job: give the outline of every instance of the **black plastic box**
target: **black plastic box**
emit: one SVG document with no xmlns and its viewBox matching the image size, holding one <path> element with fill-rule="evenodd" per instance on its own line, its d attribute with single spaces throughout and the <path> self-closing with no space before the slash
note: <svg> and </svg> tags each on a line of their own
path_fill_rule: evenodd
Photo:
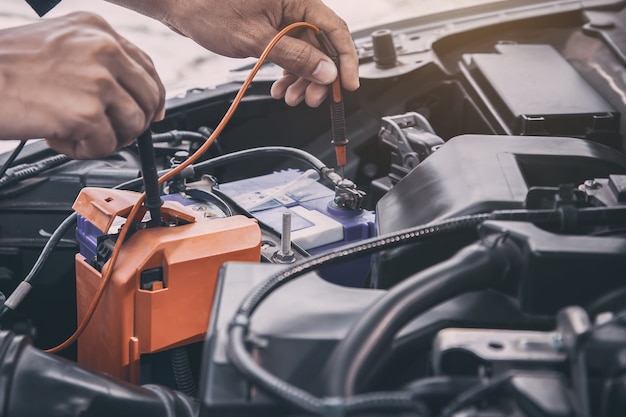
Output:
<svg viewBox="0 0 626 417">
<path fill-rule="evenodd" d="M 555 49 L 548 45 L 496 44 L 496 53 L 481 53 L 465 55 L 461 65 L 461 70 L 467 83 L 500 134 L 519 135 L 570 136 L 594 140 L 612 146 L 619 146 L 620 115 Z"/>
</svg>

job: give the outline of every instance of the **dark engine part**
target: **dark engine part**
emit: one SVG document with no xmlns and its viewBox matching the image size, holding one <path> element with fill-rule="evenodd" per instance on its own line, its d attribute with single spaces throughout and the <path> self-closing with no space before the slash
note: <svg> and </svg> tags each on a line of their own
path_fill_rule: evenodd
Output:
<svg viewBox="0 0 626 417">
<path fill-rule="evenodd" d="M 626 258 L 624 254 L 625 242 L 622 236 L 558 235 L 541 229 L 529 223 L 508 222 L 504 223 L 494 222 L 484 224 L 484 231 L 500 234 L 504 233 L 511 239 L 518 242 L 523 252 L 523 266 L 519 282 L 518 291 L 520 306 L 524 312 L 539 315 L 550 315 L 569 305 L 587 305 L 610 290 L 624 285 L 623 273 L 626 269 Z"/>
<path fill-rule="evenodd" d="M 556 329 L 550 332 L 500 331 L 477 329 L 447 329 L 439 333 L 433 347 L 433 366 L 436 374 L 468 377 L 480 374 L 492 377 L 490 396 L 492 400 L 509 395 L 516 399 L 517 405 L 524 415 L 553 416 L 588 415 L 616 416 L 621 415 L 626 397 L 624 393 L 624 372 L 626 368 L 623 358 L 626 340 L 626 329 L 623 321 L 624 313 L 607 313 L 593 324 L 583 309 L 579 307 L 568 307 L 558 312 Z M 513 382 L 522 375 L 527 382 Z M 570 381 L 564 380 L 563 375 L 569 375 Z M 457 409 L 463 408 L 463 404 L 458 404 Z"/>
<path fill-rule="evenodd" d="M 391 166 L 388 178 L 390 183 L 378 186 L 384 194 L 394 186 L 415 167 L 443 145 L 444 141 L 436 134 L 425 117 L 418 113 L 412 112 L 406 114 L 382 118 L 382 126 L 379 135 L 381 141 L 391 149 Z"/>
<path fill-rule="evenodd" d="M 587 180 L 597 178 L 608 178 L 610 174 L 626 174 L 626 155 L 601 145 L 583 140 L 571 138 L 464 135 L 450 140 L 443 147 L 423 161 L 380 200 L 377 206 L 377 221 L 379 234 L 383 234 L 456 216 L 481 213 L 501 209 L 520 209 L 525 207 L 529 190 L 538 187 L 557 187 L 563 184 L 582 184 Z M 387 288 L 403 279 L 408 270 L 413 272 L 447 258 L 458 249 L 476 239 L 476 234 L 460 238 L 454 243 L 447 241 L 438 246 L 416 250 L 406 248 L 382 253 L 379 257 L 378 269 L 372 280 L 374 287 Z M 404 271 L 404 277 L 398 271 Z"/>
<path fill-rule="evenodd" d="M 557 186 L 563 184 L 582 184 L 586 179 L 605 178 L 612 174 L 626 174 L 626 155 L 593 142 L 571 138 L 464 135 L 452 139 L 444 146 L 418 166 L 378 203 L 377 208 L 379 233 L 386 233 L 451 217 L 505 209 L 523 208 L 530 187 L 545 186 Z"/>
<path fill-rule="evenodd" d="M 448 368 L 459 386 L 458 377 L 486 376 L 486 384 L 476 383 L 476 398 L 467 403 L 451 402 L 450 407 L 466 407 L 481 399 L 503 398 L 491 403 L 499 412 L 519 410 L 527 415 L 548 416 L 572 415 L 581 405 L 572 399 L 572 380 L 577 394 L 579 376 L 589 368 L 577 361 L 583 351 L 589 358 L 590 369 L 595 369 L 596 380 L 591 382 L 592 398 L 607 398 L 612 407 L 621 401 L 623 332 L 618 321 L 611 326 L 593 328 L 580 308 L 559 312 L 557 331 L 545 333 L 546 328 L 553 328 L 556 324 L 551 317 L 537 317 L 520 312 L 514 301 L 500 292 L 478 291 L 455 297 L 428 311 L 407 325 L 390 341 L 388 337 L 381 337 L 388 350 L 377 351 L 377 365 L 361 367 L 360 383 L 366 375 L 380 384 L 389 368 L 393 368 L 393 356 L 400 357 L 401 371 L 388 378 L 389 385 L 374 387 L 382 390 L 397 389 L 403 378 L 419 378 L 421 391 L 431 382 L 436 386 L 441 380 L 428 381 L 429 349 L 423 347 L 434 337 L 432 332 L 449 327 L 475 327 L 478 321 L 490 322 L 487 330 L 473 340 L 484 353 L 486 349 L 491 356 L 464 355 L 452 345 L 445 357 L 435 355 L 434 369 L 438 372 Z M 393 294 L 407 298 L 410 294 L 401 284 L 388 293 L 361 289 L 339 288 L 324 282 L 312 274 L 286 286 L 271 296 L 271 301 L 262 305 L 254 319 L 248 341 L 253 357 L 266 371 L 314 395 L 320 395 L 325 379 L 318 374 L 323 365 L 335 371 L 339 368 L 330 359 L 359 326 L 353 323 L 361 321 Z M 205 350 L 205 365 L 201 394 L 203 415 L 209 415 L 219 404 L 228 404 L 236 409 L 244 410 L 256 406 L 282 415 L 282 407 L 233 370 L 225 353 L 226 335 L 235 306 L 247 293 L 246 288 L 261 282 L 277 270 L 276 266 L 228 264 L 220 281 L 220 304 L 216 306 Z M 473 268 L 467 264 L 465 269 L 453 268 L 473 251 L 460 251 L 455 262 L 434 267 L 417 275 L 414 281 L 429 288 L 431 283 L 421 277 L 439 276 L 431 285 L 447 285 L 446 276 L 457 272 L 460 282 L 471 281 Z M 488 224 L 484 228 L 484 251 L 497 242 L 507 241 L 521 248 L 517 256 L 529 248 L 514 235 Z M 393 336 L 403 323 L 395 321 L 399 316 L 381 321 Z M 422 301 L 414 300 L 406 306 L 420 306 L 419 311 L 426 309 Z M 527 330 L 516 332 L 508 330 L 499 332 L 492 329 L 510 329 L 512 325 Z M 459 346 L 469 351 L 471 343 L 467 338 Z M 517 343 L 518 352 L 512 352 L 506 343 Z M 370 340 L 362 342 L 362 346 L 372 346 Z M 505 270 L 515 270 L 504 262 Z M 405 320 L 414 316 L 408 313 L 403 315 Z M 437 300 L 428 299 L 430 303 L 437 304 Z M 456 396 L 448 393 L 450 401 Z M 555 240 L 562 238 L 553 234 Z"/>
<path fill-rule="evenodd" d="M 137 387 L 85 369 L 72 362 L 52 356 L 32 347 L 25 336 L 17 336 L 9 332 L 0 332 L 0 371 L 1 377 L 0 414 L 15 417 L 40 415 L 44 409 L 47 416 L 56 417 L 85 416 L 128 416 L 191 417 L 197 415 L 197 406 L 193 400 L 178 392 L 156 386 Z"/>
<path fill-rule="evenodd" d="M 615 147 L 620 146 L 620 114 L 550 45 L 523 45 L 502 43 L 495 45 L 496 53 L 465 55 L 461 65 L 461 70 L 472 91 L 485 110 L 485 114 L 490 118 L 498 133 L 524 135 L 535 135 L 572 136 L 590 139 Z"/>
</svg>

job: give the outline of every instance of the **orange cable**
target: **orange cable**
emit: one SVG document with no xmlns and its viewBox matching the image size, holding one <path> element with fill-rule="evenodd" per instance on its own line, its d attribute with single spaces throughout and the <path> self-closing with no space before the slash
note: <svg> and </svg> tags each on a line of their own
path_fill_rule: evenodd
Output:
<svg viewBox="0 0 626 417">
<path fill-rule="evenodd" d="M 277 34 L 266 47 L 238 92 L 226 113 L 212 134 L 198 150 L 179 166 L 160 177 L 157 183 L 161 184 L 178 174 L 187 167 L 195 162 L 209 148 L 224 129 L 234 114 L 248 88 L 264 62 L 279 40 L 292 30 L 298 28 L 308 28 L 319 33 L 319 28 L 309 23 L 303 22 L 297 22 L 286 27 Z M 131 227 L 122 227 L 110 259 L 103 269 L 102 281 L 82 321 L 72 335 L 62 343 L 55 347 L 45 350 L 50 353 L 56 353 L 65 349 L 75 342 L 85 330 L 94 314 L 97 307 L 112 276 L 114 267 L 121 251 L 121 247 Z M 135 220 L 145 199 L 146 195 L 142 192 L 127 218 L 127 224 Z"/>
</svg>

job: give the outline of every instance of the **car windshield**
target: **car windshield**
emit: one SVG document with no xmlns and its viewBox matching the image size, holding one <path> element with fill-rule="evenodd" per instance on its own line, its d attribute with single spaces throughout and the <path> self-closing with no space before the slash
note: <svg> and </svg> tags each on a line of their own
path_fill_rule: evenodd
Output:
<svg viewBox="0 0 626 417">
<path fill-rule="evenodd" d="M 87 7 L 85 0 L 64 0 L 45 17 L 53 17 L 80 10 L 88 10 L 101 15 L 120 33 L 149 54 L 153 60 L 161 78 L 168 88 L 215 85 L 227 80 L 228 70 L 242 65 L 242 61 L 217 56 L 205 50 L 190 40 L 175 33 L 161 23 L 115 5 L 101 1 L 90 0 Z M 466 6 L 494 2 L 494 0 L 383 0 L 364 2 L 360 0 L 325 0 L 325 3 L 346 20 L 352 30 L 360 29 L 395 20 L 425 15 Z M 39 19 L 24 0 L 3 0 L 3 7 L 0 16 L 0 29 L 33 22 Z"/>
</svg>

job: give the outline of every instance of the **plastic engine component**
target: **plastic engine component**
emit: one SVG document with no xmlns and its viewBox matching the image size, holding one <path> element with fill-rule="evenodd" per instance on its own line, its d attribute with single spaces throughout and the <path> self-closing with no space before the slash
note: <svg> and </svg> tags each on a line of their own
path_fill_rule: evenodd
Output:
<svg viewBox="0 0 626 417">
<path fill-rule="evenodd" d="M 502 43 L 494 46 L 497 53 L 471 54 L 464 56 L 464 62 L 461 67 L 466 79 L 503 133 L 507 134 L 572 136 L 591 139 L 616 147 L 619 143 L 620 114 L 550 45 L 523 45 Z"/>
<path fill-rule="evenodd" d="M 84 366 L 135 383 L 139 383 L 141 355 L 173 348 L 202 340 L 208 325 L 219 268 L 226 261 L 258 262 L 260 258 L 261 233 L 257 221 L 241 216 L 236 216 L 199 222 L 192 211 L 173 201 L 166 201 L 162 209 L 163 216 L 179 220 L 181 225 L 138 230 L 125 242 L 108 285 L 91 321 L 78 342 L 78 362 Z M 124 191 L 85 188 L 73 206 L 76 211 L 100 231 L 109 230 L 114 219 L 128 214 L 138 194 Z M 102 274 L 92 267 L 81 254 L 76 254 L 76 284 L 78 320 L 82 320 L 102 280 Z"/>
<path fill-rule="evenodd" d="M 408 174 L 395 188 L 380 200 L 377 206 L 378 233 L 388 233 L 455 216 L 473 214 L 500 209 L 522 209 L 530 186 L 558 186 L 562 184 L 581 184 L 588 179 L 607 177 L 611 174 L 626 174 L 626 155 L 596 143 L 572 138 L 471 135 L 464 135 L 452 139 Z"/>
</svg>

